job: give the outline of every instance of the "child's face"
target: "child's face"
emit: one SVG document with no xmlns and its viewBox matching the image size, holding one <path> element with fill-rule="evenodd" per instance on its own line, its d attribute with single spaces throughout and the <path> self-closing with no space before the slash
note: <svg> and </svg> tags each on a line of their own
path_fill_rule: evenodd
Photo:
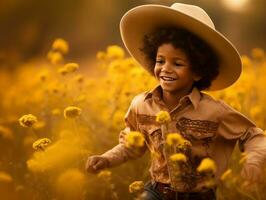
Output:
<svg viewBox="0 0 266 200">
<path fill-rule="evenodd" d="M 183 50 L 175 47 L 171 43 L 161 44 L 158 49 L 156 58 L 156 62 L 154 70 L 155 77 L 160 81 L 160 85 L 164 91 L 173 92 L 179 92 L 186 91 L 190 90 L 192 86 L 194 81 L 201 79 L 197 76 L 191 71 L 191 65 L 187 56 Z"/>
</svg>

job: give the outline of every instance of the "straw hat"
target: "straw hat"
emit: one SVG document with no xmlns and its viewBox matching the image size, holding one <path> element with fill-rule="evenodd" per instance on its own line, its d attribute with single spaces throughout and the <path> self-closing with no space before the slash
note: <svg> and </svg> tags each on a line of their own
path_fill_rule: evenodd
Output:
<svg viewBox="0 0 266 200">
<path fill-rule="evenodd" d="M 128 11 L 122 18 L 120 24 L 120 31 L 122 39 L 127 49 L 133 58 L 134 58 L 148 71 L 153 74 L 149 66 L 149 64 L 144 55 L 139 49 L 143 46 L 143 39 L 145 34 L 149 33 L 162 26 L 174 26 L 184 28 L 190 31 L 202 39 L 211 46 L 218 55 L 220 63 L 219 74 L 215 80 L 213 81 L 211 87 L 207 90 L 219 90 L 227 87 L 234 83 L 239 77 L 241 73 L 241 60 L 239 54 L 234 46 L 227 38 L 217 31 L 211 19 L 203 9 L 197 6 L 179 3 L 174 3 L 171 7 L 151 4 L 139 6 Z"/>
</svg>

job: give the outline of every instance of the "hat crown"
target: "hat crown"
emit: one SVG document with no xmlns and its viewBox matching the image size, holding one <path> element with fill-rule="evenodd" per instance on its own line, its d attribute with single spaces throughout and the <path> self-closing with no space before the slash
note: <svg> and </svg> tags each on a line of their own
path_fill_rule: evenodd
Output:
<svg viewBox="0 0 266 200">
<path fill-rule="evenodd" d="M 171 5 L 171 8 L 182 13 L 187 15 L 199 21 L 200 21 L 206 25 L 213 29 L 215 29 L 215 26 L 211 19 L 205 11 L 201 8 L 197 6 L 193 5 L 186 4 L 180 3 L 175 3 Z"/>
</svg>

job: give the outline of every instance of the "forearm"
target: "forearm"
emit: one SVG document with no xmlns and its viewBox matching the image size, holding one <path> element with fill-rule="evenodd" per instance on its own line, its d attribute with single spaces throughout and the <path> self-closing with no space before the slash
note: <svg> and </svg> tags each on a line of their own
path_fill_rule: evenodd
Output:
<svg viewBox="0 0 266 200">
<path fill-rule="evenodd" d="M 142 156 L 145 152 L 145 147 L 141 149 L 138 149 L 128 148 L 123 144 L 119 144 L 117 145 L 103 154 L 101 156 L 106 158 L 109 162 L 109 167 L 114 167 L 119 165 L 129 160 L 130 159 L 135 159 Z"/>
<path fill-rule="evenodd" d="M 257 128 L 252 128 L 252 132 L 253 132 L 248 140 L 249 141 L 246 141 L 244 145 L 244 149 L 246 153 L 246 160 L 245 162 L 241 173 L 242 177 L 252 182 L 259 182 L 263 179 L 264 175 L 264 171 L 263 171 L 266 159 L 266 138 L 261 129 Z"/>
<path fill-rule="evenodd" d="M 266 159 L 266 137 L 263 133 L 263 131 L 259 128 L 251 128 L 250 133 L 251 133 L 250 136 L 244 145 L 244 151 L 245 151 L 247 155 L 246 164 L 254 164 L 260 166 L 261 166 L 265 163 Z"/>
</svg>

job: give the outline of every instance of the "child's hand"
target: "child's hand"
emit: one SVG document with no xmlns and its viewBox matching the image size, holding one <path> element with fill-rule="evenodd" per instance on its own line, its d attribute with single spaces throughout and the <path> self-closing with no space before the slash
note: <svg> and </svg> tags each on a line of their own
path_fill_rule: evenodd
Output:
<svg viewBox="0 0 266 200">
<path fill-rule="evenodd" d="M 86 171 L 90 173 L 98 173 L 99 170 L 106 168 L 109 166 L 109 161 L 105 158 L 104 157 L 95 155 L 96 156 L 91 156 L 87 159 L 86 166 Z"/>
</svg>

